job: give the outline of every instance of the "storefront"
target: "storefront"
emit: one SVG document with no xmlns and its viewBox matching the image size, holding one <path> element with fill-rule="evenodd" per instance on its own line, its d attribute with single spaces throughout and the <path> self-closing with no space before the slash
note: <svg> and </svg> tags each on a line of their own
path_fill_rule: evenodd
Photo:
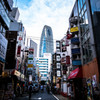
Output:
<svg viewBox="0 0 100 100">
<path fill-rule="evenodd" d="M 87 98 L 88 100 L 93 99 L 93 92 L 95 89 L 95 87 L 99 87 L 99 74 L 98 67 L 97 60 L 95 57 L 92 61 L 87 64 L 85 64 L 82 68 L 83 73 L 83 77 L 85 80 L 85 82 L 84 82 L 87 86 Z"/>
<path fill-rule="evenodd" d="M 16 70 L 13 70 L 12 72 L 12 76 L 14 87 L 14 92 L 16 95 L 17 82 L 19 84 L 22 89 L 24 82 L 25 84 L 25 78 L 24 74 L 23 74 Z"/>
<path fill-rule="evenodd" d="M 83 88 L 82 79 L 83 81 L 82 74 L 82 68 L 80 67 L 81 68 L 77 68 L 71 72 L 68 78 L 69 85 L 68 88 L 70 89 L 70 93 L 71 97 L 74 97 L 75 99 L 76 100 L 86 100 L 82 98 L 84 98 L 83 92 Z"/>
</svg>

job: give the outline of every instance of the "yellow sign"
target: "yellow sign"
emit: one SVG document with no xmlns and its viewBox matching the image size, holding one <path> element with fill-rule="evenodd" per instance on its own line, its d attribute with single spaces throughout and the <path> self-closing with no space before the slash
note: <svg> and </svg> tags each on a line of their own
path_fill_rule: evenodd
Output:
<svg viewBox="0 0 100 100">
<path fill-rule="evenodd" d="M 53 83 L 55 83 L 56 79 L 55 81 L 55 76 L 53 76 Z"/>
<path fill-rule="evenodd" d="M 33 64 L 28 64 L 28 68 L 32 68 L 33 66 Z"/>
<path fill-rule="evenodd" d="M 74 28 L 70 28 L 70 31 L 71 33 L 76 32 L 78 31 L 78 27 L 72 27 Z"/>
</svg>

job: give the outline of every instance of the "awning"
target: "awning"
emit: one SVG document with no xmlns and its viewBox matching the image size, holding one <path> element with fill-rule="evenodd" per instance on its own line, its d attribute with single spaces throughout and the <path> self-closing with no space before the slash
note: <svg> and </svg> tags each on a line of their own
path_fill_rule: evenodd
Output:
<svg viewBox="0 0 100 100">
<path fill-rule="evenodd" d="M 82 78 L 82 68 L 77 68 L 71 72 L 68 78 L 68 79 L 81 78 Z"/>
</svg>

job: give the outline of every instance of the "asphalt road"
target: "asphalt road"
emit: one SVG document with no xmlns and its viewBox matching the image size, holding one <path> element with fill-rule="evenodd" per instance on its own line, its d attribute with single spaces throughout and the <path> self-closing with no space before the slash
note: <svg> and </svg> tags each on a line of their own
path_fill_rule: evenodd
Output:
<svg viewBox="0 0 100 100">
<path fill-rule="evenodd" d="M 55 98 L 51 93 L 49 95 L 46 90 L 45 88 L 43 92 L 40 91 L 36 93 L 32 93 L 31 99 L 30 100 L 59 100 Z M 29 96 L 28 94 L 23 94 L 23 96 L 21 97 L 16 97 L 15 100 L 29 100 Z"/>
</svg>

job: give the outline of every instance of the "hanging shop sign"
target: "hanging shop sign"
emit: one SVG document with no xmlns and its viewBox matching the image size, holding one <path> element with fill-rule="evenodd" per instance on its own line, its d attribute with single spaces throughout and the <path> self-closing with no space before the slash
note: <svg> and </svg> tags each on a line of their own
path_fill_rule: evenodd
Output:
<svg viewBox="0 0 100 100">
<path fill-rule="evenodd" d="M 53 83 L 55 83 L 56 82 L 55 77 L 54 75 L 53 77 Z"/>
<path fill-rule="evenodd" d="M 34 49 L 33 48 L 29 48 L 29 54 L 34 54 Z"/>
<path fill-rule="evenodd" d="M 72 71 L 68 77 L 68 79 L 81 78 L 82 78 L 82 68 L 76 68 L 76 69 Z"/>
<path fill-rule="evenodd" d="M 33 60 L 28 60 L 28 64 L 33 64 Z"/>
<path fill-rule="evenodd" d="M 33 66 L 33 64 L 28 64 L 28 68 L 32 68 Z"/>
<path fill-rule="evenodd" d="M 0 33 L 0 60 L 3 62 L 5 62 L 6 53 L 7 49 L 7 44 L 8 42 L 6 38 Z"/>
<path fill-rule="evenodd" d="M 71 33 L 76 32 L 78 31 L 78 27 L 72 27 L 74 28 L 70 28 L 70 31 Z"/>
<path fill-rule="evenodd" d="M 21 51 L 21 46 L 19 45 L 17 49 L 17 57 L 20 57 Z"/>
<path fill-rule="evenodd" d="M 66 56 L 66 64 L 70 64 L 70 56 Z"/>
<path fill-rule="evenodd" d="M 22 39 L 22 37 L 19 37 L 20 42 Z"/>
<path fill-rule="evenodd" d="M 57 71 L 57 77 L 60 77 L 61 76 L 61 72 L 59 71 Z"/>
</svg>

